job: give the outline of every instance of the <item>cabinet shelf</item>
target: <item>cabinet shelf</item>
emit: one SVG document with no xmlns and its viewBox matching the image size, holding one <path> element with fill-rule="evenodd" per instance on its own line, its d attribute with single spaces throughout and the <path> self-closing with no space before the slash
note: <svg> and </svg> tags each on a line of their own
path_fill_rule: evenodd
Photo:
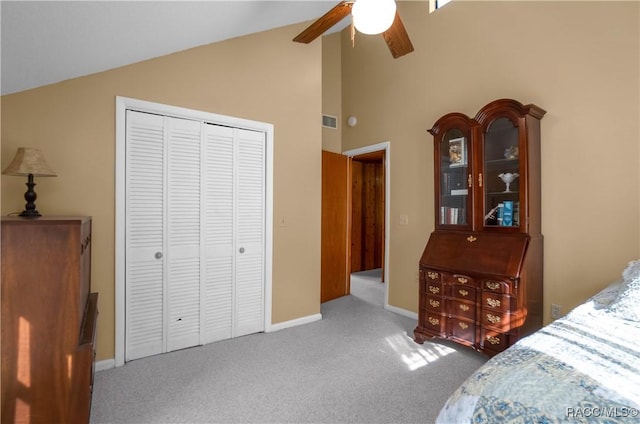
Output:
<svg viewBox="0 0 640 424">
<path fill-rule="evenodd" d="M 502 191 L 495 191 L 487 192 L 487 195 L 490 196 L 513 196 L 517 197 L 519 195 L 519 191 L 516 191 L 512 190 L 508 192 Z"/>
<path fill-rule="evenodd" d="M 485 163 L 484 161 L 486 167 L 501 166 L 518 166 L 519 160 L 518 158 L 508 159 L 504 158 L 502 159 L 497 159 L 485 160 Z"/>
</svg>

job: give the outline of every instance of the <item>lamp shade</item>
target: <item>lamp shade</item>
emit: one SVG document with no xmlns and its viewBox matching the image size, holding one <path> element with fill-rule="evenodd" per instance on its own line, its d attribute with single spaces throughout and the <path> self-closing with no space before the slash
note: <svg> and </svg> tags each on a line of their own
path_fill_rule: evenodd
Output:
<svg viewBox="0 0 640 424">
<path fill-rule="evenodd" d="M 396 11 L 396 5 L 395 0 L 355 0 L 352 9 L 353 22 L 356 29 L 361 33 L 370 35 L 379 34 L 389 29 L 395 19 Z"/>
<path fill-rule="evenodd" d="M 28 147 L 19 147 L 13 160 L 2 173 L 8 175 L 26 176 L 30 175 L 42 177 L 54 177 L 58 175 L 49 167 L 40 149 Z"/>
</svg>

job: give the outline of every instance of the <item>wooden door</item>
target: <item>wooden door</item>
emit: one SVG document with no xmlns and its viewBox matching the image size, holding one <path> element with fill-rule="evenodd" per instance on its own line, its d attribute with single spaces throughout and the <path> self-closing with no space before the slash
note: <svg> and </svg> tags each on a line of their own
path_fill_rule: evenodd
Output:
<svg viewBox="0 0 640 424">
<path fill-rule="evenodd" d="M 384 268 L 384 218 L 385 202 L 384 195 L 385 191 L 384 182 L 385 178 L 384 159 L 384 152 L 379 151 L 353 157 L 352 170 L 352 220 L 351 271 L 356 272 L 380 268 Z"/>
<path fill-rule="evenodd" d="M 350 293 L 350 251 L 351 191 L 351 180 L 350 173 L 351 161 L 349 157 L 323 150 L 322 161 L 322 214 L 321 247 L 321 303 L 346 295 Z"/>
</svg>

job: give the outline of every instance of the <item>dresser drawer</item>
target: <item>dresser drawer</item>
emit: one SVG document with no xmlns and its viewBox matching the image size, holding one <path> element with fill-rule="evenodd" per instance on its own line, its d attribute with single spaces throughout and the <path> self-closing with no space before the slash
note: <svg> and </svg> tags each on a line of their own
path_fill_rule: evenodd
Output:
<svg viewBox="0 0 640 424">
<path fill-rule="evenodd" d="M 513 294 L 513 283 L 508 280 L 491 279 L 487 279 L 482 281 L 481 286 L 483 290 L 495 293 L 509 294 Z"/>
<path fill-rule="evenodd" d="M 482 326 L 489 327 L 501 332 L 508 332 L 511 328 L 511 315 L 507 313 L 502 313 L 496 312 L 492 310 L 484 309 L 480 315 L 480 323 Z"/>
<path fill-rule="evenodd" d="M 425 305 L 425 309 L 430 312 L 435 312 L 439 314 L 445 311 L 444 299 L 440 297 L 426 296 Z"/>
<path fill-rule="evenodd" d="M 509 312 L 511 305 L 511 297 L 507 295 L 496 294 L 489 292 L 483 292 L 482 297 L 482 302 L 483 314 L 485 310 L 493 310 L 499 312 Z"/>
<path fill-rule="evenodd" d="M 481 339 L 480 343 L 482 349 L 486 349 L 495 352 L 500 352 L 504 350 L 510 346 L 510 338 L 509 334 L 504 333 L 483 327 L 481 331 Z"/>
<path fill-rule="evenodd" d="M 426 295 L 435 296 L 444 296 L 445 294 L 446 286 L 441 282 L 430 281 L 426 280 L 424 286 L 423 290 Z"/>
<path fill-rule="evenodd" d="M 451 302 L 451 306 L 450 310 L 451 314 L 460 317 L 475 321 L 476 317 L 476 310 L 475 303 L 466 302 L 453 299 Z"/>
<path fill-rule="evenodd" d="M 423 319 L 422 326 L 427 329 L 434 332 L 442 335 L 446 333 L 447 317 L 434 313 L 429 313 L 428 311 L 424 314 Z"/>
<path fill-rule="evenodd" d="M 473 278 L 469 276 L 460 274 L 454 274 L 447 278 L 447 281 L 452 283 L 453 284 L 463 285 L 469 287 L 477 287 L 477 281 Z"/>
<path fill-rule="evenodd" d="M 452 291 L 451 296 L 454 298 L 476 302 L 476 290 L 474 287 L 455 284 L 457 285 L 452 286 Z"/>
<path fill-rule="evenodd" d="M 471 345 L 475 344 L 476 327 L 473 321 L 469 321 L 460 319 L 453 317 L 451 320 L 451 333 L 452 337 L 461 341 L 466 344 L 470 344 Z"/>
<path fill-rule="evenodd" d="M 422 268 L 421 267 L 420 272 L 425 281 L 437 282 L 441 282 L 442 280 L 442 274 L 438 271 L 433 270 L 428 268 Z"/>
</svg>

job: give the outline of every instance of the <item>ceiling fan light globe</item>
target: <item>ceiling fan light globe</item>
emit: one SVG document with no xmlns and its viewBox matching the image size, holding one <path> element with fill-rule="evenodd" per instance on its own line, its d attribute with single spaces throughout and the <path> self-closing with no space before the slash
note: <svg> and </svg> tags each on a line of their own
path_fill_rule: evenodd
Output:
<svg viewBox="0 0 640 424">
<path fill-rule="evenodd" d="M 356 0 L 352 8 L 353 23 L 356 29 L 361 33 L 371 35 L 383 33 L 391 26 L 394 20 L 396 12 L 396 5 L 395 0 Z"/>
</svg>

